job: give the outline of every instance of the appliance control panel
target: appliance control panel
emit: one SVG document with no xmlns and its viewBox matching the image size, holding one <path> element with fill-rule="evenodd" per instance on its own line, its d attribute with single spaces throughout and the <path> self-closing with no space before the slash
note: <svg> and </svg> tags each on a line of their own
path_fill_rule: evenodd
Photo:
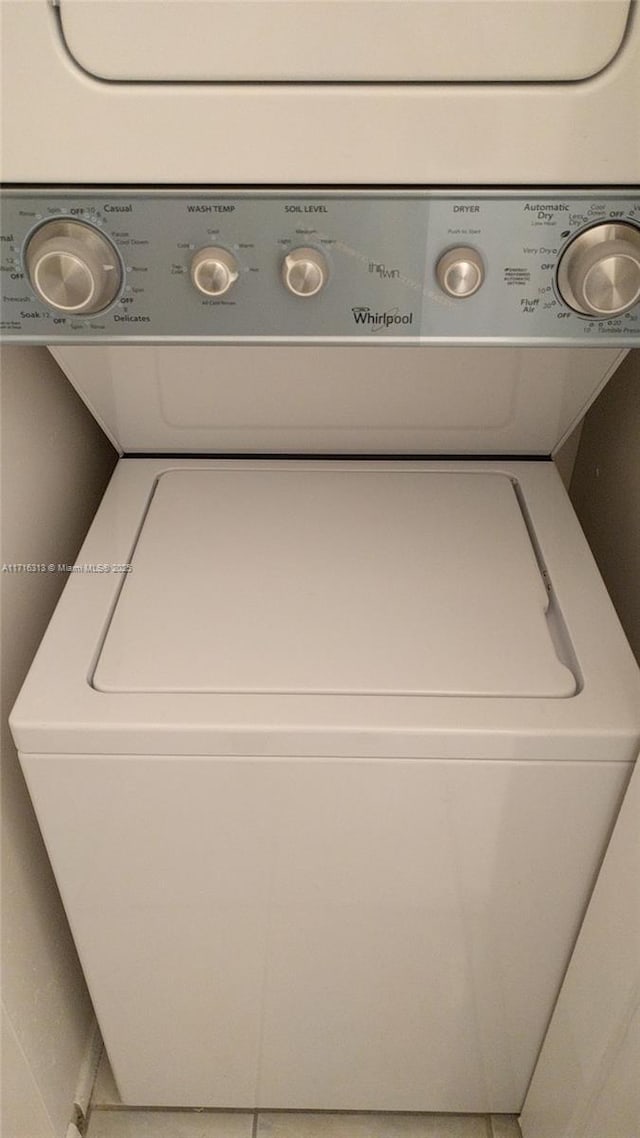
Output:
<svg viewBox="0 0 640 1138">
<path fill-rule="evenodd" d="M 313 342 L 488 343 L 621 346 L 640 346 L 640 192 L 629 190 L 476 190 L 321 190 L 27 189 L 9 188 L 2 195 L 0 258 L 1 296 L 0 333 L 5 340 L 36 343 L 203 342 Z"/>
</svg>

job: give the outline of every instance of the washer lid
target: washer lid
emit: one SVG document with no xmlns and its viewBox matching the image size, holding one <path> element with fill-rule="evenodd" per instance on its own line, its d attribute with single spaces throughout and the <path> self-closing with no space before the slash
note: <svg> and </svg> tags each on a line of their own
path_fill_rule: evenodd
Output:
<svg viewBox="0 0 640 1138">
<path fill-rule="evenodd" d="M 621 45 L 630 9 L 630 0 L 352 0 L 126 0 L 59 0 L 62 32 L 69 52 L 84 69 L 101 78 L 123 81 L 170 82 L 262 81 L 533 82 L 579 80 L 597 73 L 611 61 Z"/>
<path fill-rule="evenodd" d="M 557 655 L 549 617 L 549 602 L 513 481 L 504 474 L 343 468 L 249 469 L 240 465 L 226 469 L 168 471 L 159 477 L 92 679 L 97 690 L 115 692 L 190 692 L 412 694 L 569 697 L 577 691 L 575 677 Z"/>
</svg>

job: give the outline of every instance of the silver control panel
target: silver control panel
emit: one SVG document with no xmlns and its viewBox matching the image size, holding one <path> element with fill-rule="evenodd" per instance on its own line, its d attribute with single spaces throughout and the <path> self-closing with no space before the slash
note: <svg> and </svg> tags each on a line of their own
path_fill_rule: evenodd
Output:
<svg viewBox="0 0 640 1138">
<path fill-rule="evenodd" d="M 41 343 L 351 341 L 388 342 L 640 345 L 640 193 L 626 190 L 572 191 L 358 191 L 71 189 L 7 189 L 2 196 L 0 258 L 1 290 L 0 333 L 6 341 Z"/>
</svg>

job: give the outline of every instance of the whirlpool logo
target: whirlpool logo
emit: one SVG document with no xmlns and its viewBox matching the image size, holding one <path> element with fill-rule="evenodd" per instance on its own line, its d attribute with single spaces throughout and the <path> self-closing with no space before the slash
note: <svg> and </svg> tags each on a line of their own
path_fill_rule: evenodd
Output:
<svg viewBox="0 0 640 1138">
<path fill-rule="evenodd" d="M 401 312 L 397 307 L 385 312 L 373 311 L 367 306 L 352 307 L 353 318 L 356 324 L 368 326 L 372 333 L 379 332 L 391 326 L 398 325 L 410 326 L 413 322 L 413 312 Z"/>
</svg>

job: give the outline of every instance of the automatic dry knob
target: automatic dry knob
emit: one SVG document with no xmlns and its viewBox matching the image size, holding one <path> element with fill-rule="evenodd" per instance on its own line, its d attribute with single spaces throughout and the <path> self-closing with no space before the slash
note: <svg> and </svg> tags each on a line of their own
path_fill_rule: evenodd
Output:
<svg viewBox="0 0 640 1138">
<path fill-rule="evenodd" d="M 108 238 L 91 224 L 68 219 L 58 219 L 46 222 L 37 229 L 29 241 L 25 253 L 26 270 L 33 289 L 48 306 L 65 313 L 94 314 L 106 309 L 119 293 L 122 282 L 122 268 L 116 249 Z"/>
<path fill-rule="evenodd" d="M 316 295 L 324 286 L 328 278 L 328 265 L 325 257 L 320 251 L 314 248 L 301 247 L 291 250 L 285 257 L 282 266 L 282 275 L 285 286 L 293 294 L 299 297 L 307 298 Z"/>
<path fill-rule="evenodd" d="M 582 314 L 602 319 L 621 315 L 640 301 L 640 230 L 629 223 L 599 224 L 581 232 L 569 245 L 563 254 L 559 263 L 557 277 L 558 290 L 569 307 Z"/>
<path fill-rule="evenodd" d="M 191 279 L 196 289 L 206 296 L 218 297 L 223 295 L 230 290 L 238 278 L 239 273 L 238 264 L 235 258 L 228 250 L 218 247 L 206 247 L 196 253 L 191 264 Z"/>
<path fill-rule="evenodd" d="M 485 274 L 484 263 L 478 251 L 471 247 L 464 246 L 450 249 L 441 256 L 436 266 L 436 276 L 441 290 L 454 299 L 464 299 L 473 295 L 482 285 Z"/>
</svg>

